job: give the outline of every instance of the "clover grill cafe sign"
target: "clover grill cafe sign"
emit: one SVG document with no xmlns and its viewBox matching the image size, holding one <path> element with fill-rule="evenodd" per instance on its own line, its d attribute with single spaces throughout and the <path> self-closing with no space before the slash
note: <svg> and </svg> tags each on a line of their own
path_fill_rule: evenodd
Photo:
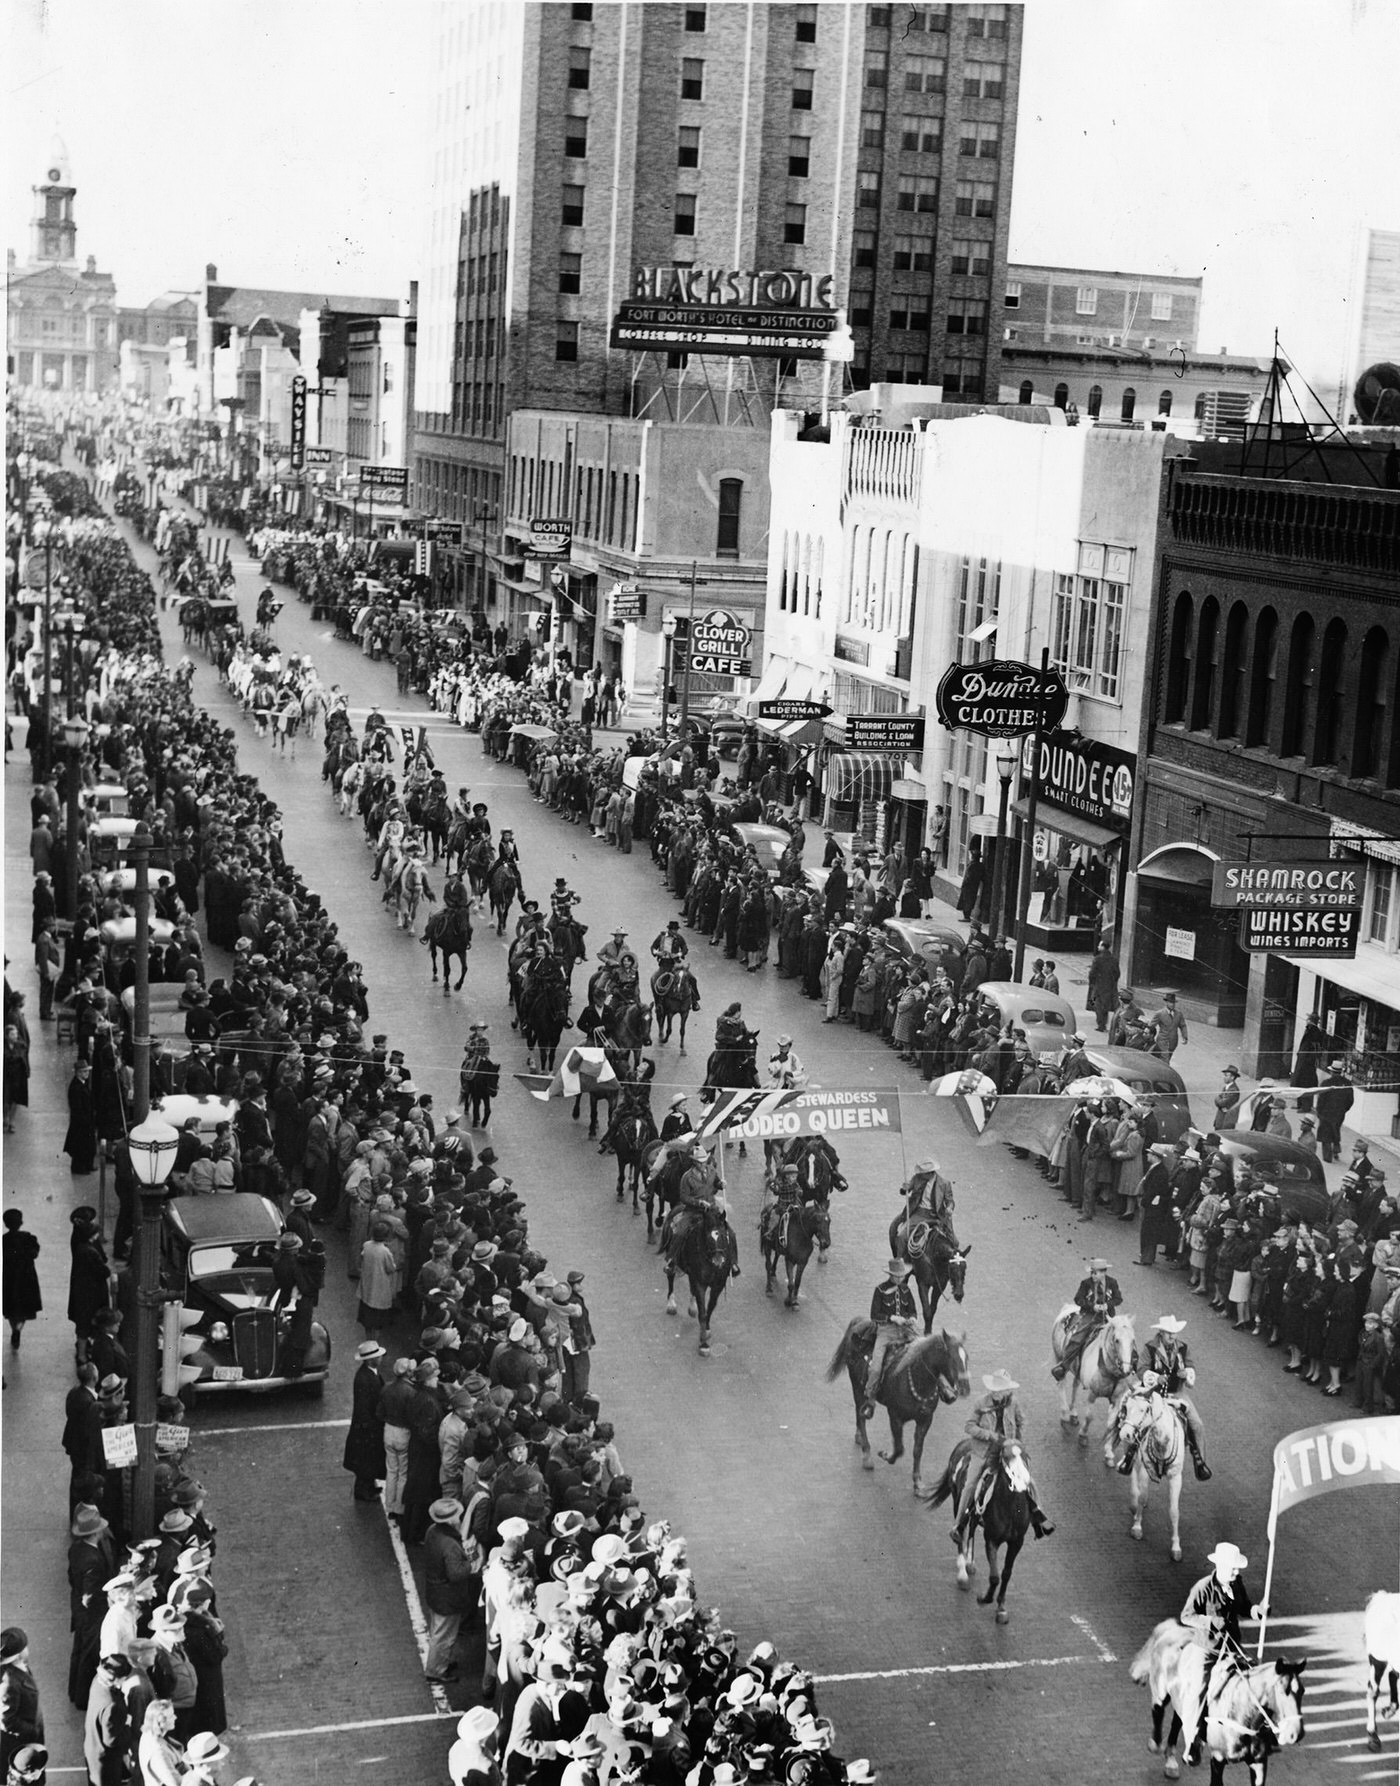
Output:
<svg viewBox="0 0 1400 1786">
<path fill-rule="evenodd" d="M 621 305 L 612 325 L 610 345 L 615 348 L 736 356 L 821 360 L 827 339 L 836 332 L 840 318 L 833 302 L 833 276 L 781 270 L 739 271 L 725 268 L 656 266 L 636 269 L 631 292 Z"/>
<path fill-rule="evenodd" d="M 936 691 L 936 709 L 940 721 L 947 729 L 972 731 L 991 738 L 1017 737 L 1039 730 L 1049 732 L 1061 725 L 1068 706 L 1068 690 L 1058 671 L 1049 670 L 1044 673 L 1028 664 L 1009 660 L 994 660 L 982 664 L 952 664 L 941 678 Z"/>
<path fill-rule="evenodd" d="M 691 671 L 747 678 L 752 674 L 751 633 L 732 612 L 715 608 L 703 616 L 697 616 L 691 624 L 688 663 Z"/>
</svg>

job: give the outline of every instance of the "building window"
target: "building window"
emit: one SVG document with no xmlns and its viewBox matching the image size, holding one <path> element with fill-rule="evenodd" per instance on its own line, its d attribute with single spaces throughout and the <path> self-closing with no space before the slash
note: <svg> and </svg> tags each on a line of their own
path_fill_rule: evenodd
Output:
<svg viewBox="0 0 1400 1786">
<path fill-rule="evenodd" d="M 929 325 L 928 297 L 909 293 L 894 293 L 893 306 L 889 313 L 889 328 L 896 331 L 913 330 L 927 332 Z"/>
<path fill-rule="evenodd" d="M 1119 700 L 1126 606 L 1131 579 L 1133 553 L 1126 549 L 1082 542 L 1079 548 L 1079 569 L 1077 575 L 1056 574 L 1052 604 L 1051 651 L 1053 664 L 1073 685 L 1103 699 Z"/>
<path fill-rule="evenodd" d="M 890 5 L 869 5 L 866 10 L 867 14 L 867 27 L 874 29 L 888 29 L 890 25 L 891 9 Z"/>
<path fill-rule="evenodd" d="M 1255 623 L 1251 655 L 1249 703 L 1244 742 L 1246 748 L 1268 745 L 1272 730 L 1273 696 L 1278 666 L 1278 616 L 1273 608 L 1265 607 L 1258 616 Z"/>
<path fill-rule="evenodd" d="M 785 207 L 784 242 L 788 244 L 801 245 L 805 242 L 806 220 L 806 205 L 798 203 L 788 203 Z"/>
<path fill-rule="evenodd" d="M 1076 294 L 1076 314 L 1083 316 L 1092 316 L 1096 314 L 1098 293 L 1096 288 L 1078 288 Z"/>
<path fill-rule="evenodd" d="M 788 174 L 792 177 L 804 178 L 808 176 L 810 163 L 810 150 L 811 138 L 793 135 L 789 140 Z"/>
<path fill-rule="evenodd" d="M 687 33 L 705 33 L 707 26 L 707 11 L 704 6 L 694 7 L 686 7 L 684 28 Z"/>
<path fill-rule="evenodd" d="M 920 32 L 946 32 L 948 28 L 948 8 L 946 4 L 925 7 L 909 7 L 901 13 L 902 22 L 909 33 Z"/>
<path fill-rule="evenodd" d="M 995 185 L 968 181 L 958 181 L 955 190 L 955 214 L 964 217 L 992 217 L 995 213 Z"/>
<path fill-rule="evenodd" d="M 861 170 L 858 175 L 857 206 L 861 208 L 879 208 L 880 200 L 880 175 L 878 171 L 870 170 Z"/>
<path fill-rule="evenodd" d="M 909 235 L 897 235 L 894 240 L 893 269 L 897 271 L 930 271 L 933 265 L 932 238 Z"/>
<path fill-rule="evenodd" d="M 879 111 L 864 111 L 861 115 L 861 143 L 863 147 L 880 149 L 884 147 L 885 133 L 885 114 Z"/>
<path fill-rule="evenodd" d="M 1020 307 L 1022 288 L 1020 281 L 1007 281 L 1004 304 L 1007 309 L 1017 309 Z"/>
<path fill-rule="evenodd" d="M 580 185 L 565 184 L 562 191 L 562 203 L 561 222 L 567 226 L 581 226 L 584 220 L 584 208 L 585 188 Z"/>
<path fill-rule="evenodd" d="M 1032 380 L 1025 380 L 1020 384 L 1018 401 L 1022 405 L 1028 405 L 1032 403 L 1034 395 L 1034 386 Z"/>
<path fill-rule="evenodd" d="M 855 307 L 850 314 L 850 319 L 853 327 L 869 327 L 872 321 L 872 310 L 868 307 Z"/>
<path fill-rule="evenodd" d="M 1151 299 L 1151 318 L 1155 321 L 1170 321 L 1172 317 L 1173 294 L 1169 292 L 1153 292 Z"/>
<path fill-rule="evenodd" d="M 593 16 L 593 7 L 590 0 L 575 0 L 571 7 L 571 16 L 575 21 L 586 22 L 591 21 Z"/>
<path fill-rule="evenodd" d="M 666 357 L 666 364 L 668 370 L 683 370 L 688 366 L 689 355 L 685 350 L 668 350 Z"/>
<path fill-rule="evenodd" d="M 581 255 L 576 253 L 561 252 L 559 260 L 559 292 L 567 294 L 579 294 L 581 287 Z"/>
<path fill-rule="evenodd" d="M 925 355 L 918 354 L 891 355 L 887 360 L 885 378 L 889 383 L 920 384 L 925 383 Z"/>
<path fill-rule="evenodd" d="M 907 57 L 905 68 L 905 91 L 943 94 L 946 89 L 946 58 L 919 55 Z"/>
<path fill-rule="evenodd" d="M 699 127 L 680 126 L 678 132 L 677 166 L 685 168 L 699 167 L 701 134 Z"/>
<path fill-rule="evenodd" d="M 815 69 L 795 69 L 793 77 L 792 104 L 794 110 L 810 111 L 813 106 L 813 92 Z"/>
<path fill-rule="evenodd" d="M 1120 412 L 1122 421 L 1126 423 L 1133 421 L 1135 406 L 1135 388 L 1127 387 L 1123 393 Z"/>
<path fill-rule="evenodd" d="M 576 321 L 556 321 L 556 361 L 567 362 L 575 362 L 578 358 L 579 325 Z"/>
<path fill-rule="evenodd" d="M 677 194 L 675 199 L 674 214 L 674 234 L 682 236 L 693 236 L 696 232 L 696 196 L 692 194 Z"/>
<path fill-rule="evenodd" d="M 952 244 L 950 269 L 953 274 L 980 276 L 986 275 L 990 269 L 990 243 L 965 239 L 955 239 Z"/>
<path fill-rule="evenodd" d="M 581 159 L 587 156 L 587 117 L 567 117 L 565 124 L 565 140 L 564 153 L 567 158 Z"/>
<path fill-rule="evenodd" d="M 897 210 L 925 213 L 936 213 L 938 204 L 939 181 L 935 177 L 899 176 L 897 190 Z"/>
<path fill-rule="evenodd" d="M 945 331 L 950 335 L 986 335 L 987 305 L 985 300 L 960 299 L 958 310 L 948 313 Z"/>
<path fill-rule="evenodd" d="M 798 4 L 795 9 L 795 40 L 804 43 L 815 43 L 817 38 L 817 6 L 813 4 Z"/>
<path fill-rule="evenodd" d="M 1103 396 L 1102 386 L 1096 383 L 1089 388 L 1086 407 L 1089 418 L 1096 419 L 1100 416 Z"/>
<path fill-rule="evenodd" d="M 968 98 L 1002 99 L 1004 93 L 1005 70 L 1003 63 L 969 61 L 964 63 L 963 95 Z"/>
<path fill-rule="evenodd" d="M 888 76 L 888 51 L 880 50 L 867 50 L 865 57 L 864 70 L 864 84 L 867 89 L 883 89 L 887 86 Z"/>
<path fill-rule="evenodd" d="M 681 77 L 680 94 L 683 99 L 696 100 L 703 100 L 704 60 L 700 58 L 683 58 L 681 65 Z"/>
<path fill-rule="evenodd" d="M 1069 394 L 1067 384 L 1062 381 L 1055 385 L 1053 397 L 1053 405 L 1063 411 L 1067 406 Z"/>
<path fill-rule="evenodd" d="M 1365 636 L 1360 655 L 1356 709 L 1351 752 L 1350 770 L 1352 777 L 1384 779 L 1382 751 L 1388 700 L 1394 702 L 1394 684 L 1390 664 L 1389 636 L 1383 627 L 1373 627 Z"/>
<path fill-rule="evenodd" d="M 1367 940 L 1384 945 L 1388 944 L 1394 885 L 1397 871 L 1393 866 L 1375 861 L 1371 866 L 1367 928 Z"/>
<path fill-rule="evenodd" d="M 971 123 L 966 121 L 961 125 L 960 138 L 960 155 L 994 160 L 999 156 L 1000 142 L 1000 123 Z"/>
<path fill-rule="evenodd" d="M 590 83 L 591 50 L 583 46 L 571 46 L 569 52 L 569 66 L 568 85 L 571 90 L 588 90 Z"/>
<path fill-rule="evenodd" d="M 973 4 L 966 7 L 967 33 L 970 38 L 1005 38 L 1007 34 L 1007 7 L 1003 4 Z"/>
<path fill-rule="evenodd" d="M 940 153 L 942 140 L 942 119 L 921 116 L 917 114 L 904 114 L 901 123 L 901 150 L 928 153 Z"/>
<path fill-rule="evenodd" d="M 874 267 L 876 263 L 877 243 L 878 239 L 875 230 L 857 230 L 853 231 L 853 264 L 857 267 Z"/>
<path fill-rule="evenodd" d="M 1163 389 L 1159 396 L 1158 411 L 1159 416 L 1170 416 L 1172 410 L 1173 394 L 1170 389 Z"/>
<path fill-rule="evenodd" d="M 742 492 L 742 479 L 720 479 L 716 551 L 718 556 L 738 557 L 740 548 L 740 527 Z"/>
</svg>

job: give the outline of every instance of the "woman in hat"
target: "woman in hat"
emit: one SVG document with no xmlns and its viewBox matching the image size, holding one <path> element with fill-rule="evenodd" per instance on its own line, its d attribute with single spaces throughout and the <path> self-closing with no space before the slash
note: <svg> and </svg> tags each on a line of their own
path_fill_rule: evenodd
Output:
<svg viewBox="0 0 1400 1786">
<path fill-rule="evenodd" d="M 16 1349 L 20 1346 L 23 1326 L 43 1310 L 36 1263 L 41 1247 L 37 1236 L 24 1228 L 22 1211 L 12 1208 L 3 1212 L 4 1233 L 0 1243 L 0 1254 L 3 1258 L 3 1314 L 10 1327 L 10 1346 Z"/>
</svg>

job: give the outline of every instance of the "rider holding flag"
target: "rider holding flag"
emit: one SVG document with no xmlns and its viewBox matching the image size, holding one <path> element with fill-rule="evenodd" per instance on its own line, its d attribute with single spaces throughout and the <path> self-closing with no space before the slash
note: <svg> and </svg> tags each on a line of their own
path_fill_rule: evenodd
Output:
<svg viewBox="0 0 1400 1786">
<path fill-rule="evenodd" d="M 955 1525 L 949 1535 L 960 1548 L 966 1539 L 968 1525 L 978 1505 L 978 1491 L 985 1475 L 999 1464 L 1002 1442 L 1008 1438 L 1023 1444 L 1024 1417 L 1014 1395 L 1018 1385 L 1004 1369 L 982 1378 L 986 1392 L 977 1402 L 964 1429 L 970 1443 L 970 1455 Z M 1051 1536 L 1055 1528 L 1048 1522 L 1039 1506 L 1034 1482 L 1028 1478 L 1026 1493 L 1035 1539 Z"/>
<path fill-rule="evenodd" d="M 1186 1427 L 1186 1441 L 1198 1480 L 1209 1481 L 1213 1474 L 1202 1455 L 1203 1425 L 1193 1402 L 1184 1392 L 1186 1387 L 1194 1385 L 1196 1373 L 1189 1361 L 1187 1346 L 1178 1337 L 1184 1330 L 1186 1322 L 1166 1314 L 1154 1323 L 1153 1336 L 1146 1344 L 1140 1379 L 1143 1389 L 1160 1393 L 1180 1414 Z M 1139 1441 L 1129 1441 L 1118 1466 L 1119 1474 L 1131 1474 Z"/>
<path fill-rule="evenodd" d="M 1210 1702 L 1228 1669 L 1245 1658 L 1240 1635 L 1241 1617 L 1263 1618 L 1267 1608 L 1251 1602 L 1241 1578 L 1249 1559 L 1231 1542 L 1221 1541 L 1208 1557 L 1213 1572 L 1196 1583 L 1189 1592 L 1179 1620 L 1192 1631 L 1194 1642 L 1206 1651 L 1202 1673 L 1202 1694 L 1193 1719 L 1183 1716 L 1183 1733 L 1187 1738 L 1187 1765 L 1198 1765 Z"/>
</svg>

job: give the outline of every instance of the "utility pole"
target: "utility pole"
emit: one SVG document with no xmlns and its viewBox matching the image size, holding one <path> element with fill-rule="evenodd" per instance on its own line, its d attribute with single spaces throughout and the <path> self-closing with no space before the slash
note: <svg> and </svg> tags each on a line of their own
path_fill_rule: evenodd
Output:
<svg viewBox="0 0 1400 1786">
<path fill-rule="evenodd" d="M 690 575 L 688 616 L 686 630 L 686 652 L 682 684 L 678 738 L 684 743 L 687 735 L 691 678 L 691 665 L 693 654 L 693 637 L 697 576 L 697 563 L 693 558 Z"/>
</svg>

